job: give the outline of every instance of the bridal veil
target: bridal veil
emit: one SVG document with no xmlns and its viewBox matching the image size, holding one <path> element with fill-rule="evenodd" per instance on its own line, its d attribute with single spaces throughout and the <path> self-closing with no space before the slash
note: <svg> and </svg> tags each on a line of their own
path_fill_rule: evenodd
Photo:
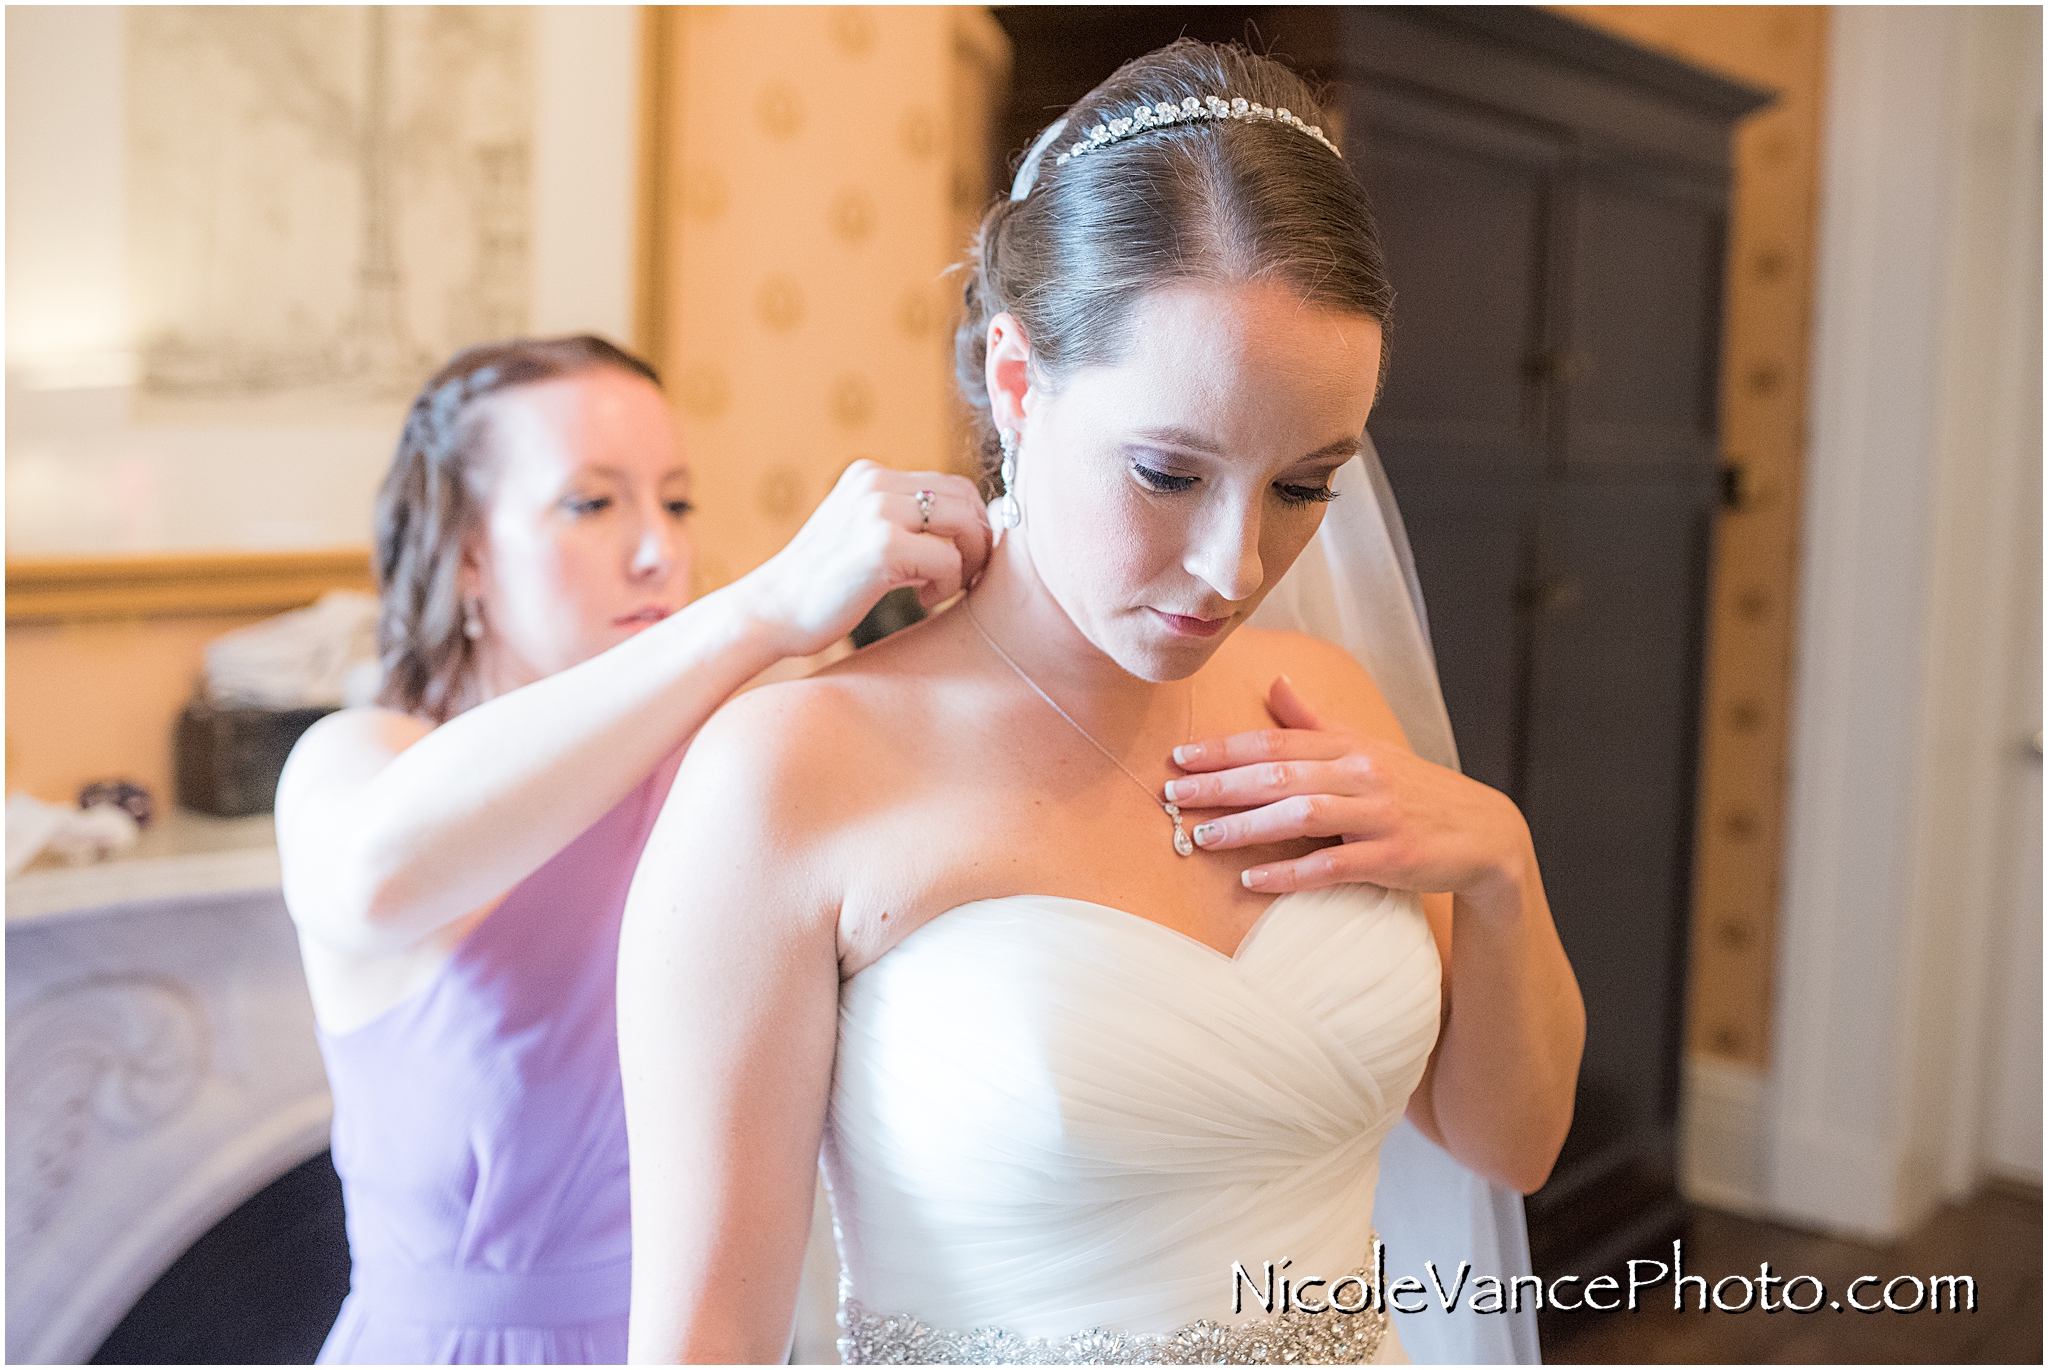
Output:
<svg viewBox="0 0 2048 1370">
<path fill-rule="evenodd" d="M 1332 482 L 1340 497 L 1329 504 L 1320 532 L 1250 620 L 1256 626 L 1309 633 L 1344 647 L 1374 677 L 1418 756 L 1457 769 L 1457 750 L 1438 679 L 1425 608 L 1403 522 L 1369 434 L 1360 455 L 1341 468 Z M 1529 1274 L 1530 1260 L 1521 1194 L 1467 1169 L 1404 1119 L 1383 1143 L 1374 1219 L 1387 1248 L 1389 1269 L 1427 1279 L 1422 1263 L 1433 1261 L 1446 1291 L 1456 1291 L 1460 1262 L 1469 1262 L 1470 1277 Z M 1456 1310 L 1448 1313 L 1432 1287 L 1424 1312 L 1397 1315 L 1400 1339 L 1413 1361 L 1442 1363 L 1537 1363 L 1540 1359 L 1533 1306 L 1519 1313 L 1480 1314 L 1471 1311 L 1468 1279 Z"/>
</svg>

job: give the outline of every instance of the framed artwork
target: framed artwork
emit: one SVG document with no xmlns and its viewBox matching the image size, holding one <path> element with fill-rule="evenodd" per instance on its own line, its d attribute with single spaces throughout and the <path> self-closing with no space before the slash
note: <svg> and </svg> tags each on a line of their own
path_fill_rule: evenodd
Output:
<svg viewBox="0 0 2048 1370">
<path fill-rule="evenodd" d="M 639 128 L 639 14 L 628 7 L 164 7 L 15 11 L 8 32 L 8 536 L 10 557 L 248 549 L 270 552 L 366 543 L 371 500 L 412 393 L 454 350 L 513 334 L 591 331 L 631 342 Z"/>
</svg>

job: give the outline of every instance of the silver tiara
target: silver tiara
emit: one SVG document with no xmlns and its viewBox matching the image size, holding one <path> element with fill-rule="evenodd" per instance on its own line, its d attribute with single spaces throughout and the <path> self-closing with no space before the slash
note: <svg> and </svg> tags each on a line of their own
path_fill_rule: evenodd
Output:
<svg viewBox="0 0 2048 1370">
<path fill-rule="evenodd" d="M 1169 102 L 1136 106 L 1127 117 L 1109 119 L 1086 131 L 1086 136 L 1057 157 L 1056 166 L 1063 165 L 1069 160 L 1147 130 L 1193 120 L 1264 120 L 1285 124 L 1307 134 L 1341 159 L 1341 150 L 1316 126 L 1311 126 L 1284 108 L 1275 109 L 1240 98 L 1226 99 L 1213 95 L 1204 97 L 1186 96 L 1177 106 Z"/>
</svg>

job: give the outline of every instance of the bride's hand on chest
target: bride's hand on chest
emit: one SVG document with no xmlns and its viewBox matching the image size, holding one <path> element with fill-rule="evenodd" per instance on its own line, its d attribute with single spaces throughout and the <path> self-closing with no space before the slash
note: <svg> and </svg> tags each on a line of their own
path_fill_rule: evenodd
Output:
<svg viewBox="0 0 2048 1370">
<path fill-rule="evenodd" d="M 1399 742 L 1325 724 L 1287 675 L 1272 684 L 1268 707 L 1279 727 L 1196 741 L 1175 751 L 1175 760 L 1187 774 L 1168 785 L 1169 798 L 1191 806 L 1227 811 L 1204 820 L 1192 833 L 1203 851 L 1221 852 L 1292 839 L 1343 839 L 1302 857 L 1247 866 L 1242 875 L 1246 887 L 1269 895 L 1346 883 L 1370 883 L 1401 890 L 1464 895 L 1486 902 L 1493 892 L 1509 893 L 1520 879 L 1531 847 L 1526 822 L 1508 797 L 1453 770 L 1425 761 Z"/>
</svg>

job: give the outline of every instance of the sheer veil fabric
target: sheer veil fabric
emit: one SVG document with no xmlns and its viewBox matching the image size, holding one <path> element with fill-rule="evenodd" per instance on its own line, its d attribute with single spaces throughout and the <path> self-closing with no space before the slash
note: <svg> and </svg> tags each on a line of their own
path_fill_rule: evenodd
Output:
<svg viewBox="0 0 2048 1370">
<path fill-rule="evenodd" d="M 1421 590 L 1403 523 L 1369 434 L 1360 453 L 1332 481 L 1340 496 L 1329 505 L 1320 532 L 1250 620 L 1256 626 L 1307 633 L 1342 646 L 1374 677 L 1418 756 L 1457 769 L 1457 750 L 1440 688 Z M 1426 1279 L 1422 1262 L 1433 1260 L 1447 1290 L 1454 1289 L 1459 1262 L 1469 1262 L 1471 1276 L 1496 1275 L 1504 1280 L 1531 1272 L 1522 1195 L 1473 1173 L 1403 1119 L 1382 1145 L 1375 1215 L 1392 1270 Z M 1425 1312 L 1397 1315 L 1398 1332 L 1409 1356 L 1418 1363 L 1540 1363 L 1535 1313 L 1472 1313 L 1468 1294 L 1447 1314 L 1432 1290 Z"/>
</svg>

